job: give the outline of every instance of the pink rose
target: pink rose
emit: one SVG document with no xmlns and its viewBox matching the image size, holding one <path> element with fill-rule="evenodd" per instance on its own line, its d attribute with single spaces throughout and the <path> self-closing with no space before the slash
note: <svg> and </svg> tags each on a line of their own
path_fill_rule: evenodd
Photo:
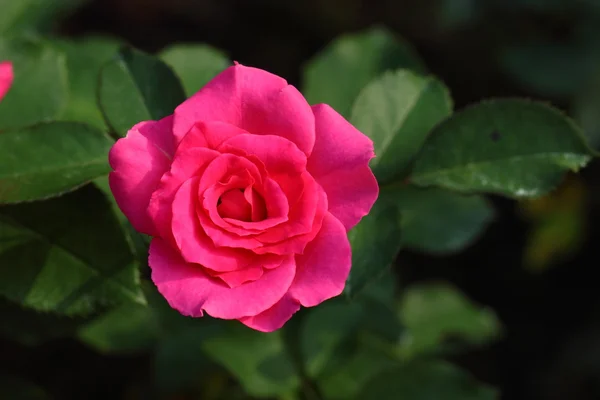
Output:
<svg viewBox="0 0 600 400">
<path fill-rule="evenodd" d="M 283 79 L 265 71 L 237 64 L 225 70 L 175 110 L 174 114 L 159 121 L 139 122 L 110 151 L 110 185 L 119 206 L 137 230 L 152 236 L 149 259 L 153 281 L 172 307 L 187 316 L 200 317 L 204 311 L 213 317 L 238 320 L 256 330 L 271 331 L 278 329 L 302 306 L 311 307 L 341 293 L 350 270 L 352 253 L 346 233 L 370 210 L 378 195 L 378 185 L 367 163 L 374 155 L 372 142 L 327 105 L 310 106 L 299 92 Z"/>
<path fill-rule="evenodd" d="M 12 84 L 14 76 L 13 71 L 12 63 L 7 61 L 2 61 L 4 62 L 0 62 L 0 101 L 4 97 L 9 90 Z"/>
</svg>

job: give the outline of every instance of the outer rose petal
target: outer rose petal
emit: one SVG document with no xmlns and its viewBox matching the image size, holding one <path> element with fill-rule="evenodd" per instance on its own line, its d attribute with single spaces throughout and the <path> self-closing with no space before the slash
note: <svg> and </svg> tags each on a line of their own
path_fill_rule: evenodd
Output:
<svg viewBox="0 0 600 400">
<path fill-rule="evenodd" d="M 179 150 L 197 147 L 207 147 L 211 149 L 216 149 L 226 140 L 241 134 L 249 134 L 246 131 L 230 124 L 218 121 L 213 121 L 211 122 L 199 122 L 192 126 L 189 132 L 185 134 L 178 147 Z"/>
<path fill-rule="evenodd" d="M 12 62 L 5 61 L 0 63 L 0 101 L 4 97 L 10 88 L 12 84 L 14 77 Z"/>
<path fill-rule="evenodd" d="M 296 256 L 297 272 L 293 283 L 288 294 L 302 305 L 306 307 L 311 307 L 342 293 L 351 267 L 351 250 L 346 231 L 342 223 L 329 213 L 325 216 L 321 229 L 313 241 L 308 244 L 303 254 Z"/>
<path fill-rule="evenodd" d="M 295 271 L 295 264 L 292 257 L 283 260 L 280 266 L 271 270 L 266 270 L 261 278 L 255 281 L 231 288 L 217 279 L 209 277 L 200 266 L 186 263 L 177 252 L 170 247 L 167 242 L 159 238 L 154 238 L 151 243 L 150 248 L 149 264 L 152 270 L 152 279 L 158 288 L 159 292 L 166 298 L 170 305 L 184 315 L 196 317 L 203 315 L 203 310 L 213 317 L 227 319 L 236 319 L 259 314 L 273 306 L 285 295 L 294 277 Z"/>
<path fill-rule="evenodd" d="M 161 177 L 169 169 L 174 152 L 174 139 L 172 135 L 172 117 L 167 117 L 159 121 L 148 121 L 137 124 L 129 131 L 126 137 L 118 140 L 109 152 L 109 162 L 114 171 L 109 176 L 109 183 L 117 204 L 132 224 L 136 230 L 151 235 L 156 235 L 156 230 L 152 221 L 148 216 L 147 209 L 151 196 L 158 185 Z"/>
<path fill-rule="evenodd" d="M 376 179 L 368 165 L 369 161 L 374 155 L 372 141 L 354 127 L 328 105 L 320 104 L 312 107 L 315 116 L 316 132 L 316 140 L 313 152 L 308 161 L 308 170 L 327 193 L 329 205 L 329 211 L 344 224 L 347 231 L 359 222 L 362 217 L 368 213 L 378 196 L 378 187 Z"/>
<path fill-rule="evenodd" d="M 175 111 L 174 134 L 180 141 L 195 123 L 217 121 L 226 122 L 254 134 L 282 136 L 295 143 L 306 155 L 310 155 L 315 142 L 314 117 L 308 104 L 300 92 L 280 77 L 259 69 L 243 66 L 239 64 L 228 68 L 214 78 L 196 94 L 177 107 Z"/>
<path fill-rule="evenodd" d="M 253 317 L 247 317 L 239 319 L 239 321 L 251 328 L 264 332 L 272 332 L 282 327 L 292 316 L 296 312 L 300 309 L 300 304 L 292 299 L 287 293 L 279 302 L 267 310 Z"/>
</svg>

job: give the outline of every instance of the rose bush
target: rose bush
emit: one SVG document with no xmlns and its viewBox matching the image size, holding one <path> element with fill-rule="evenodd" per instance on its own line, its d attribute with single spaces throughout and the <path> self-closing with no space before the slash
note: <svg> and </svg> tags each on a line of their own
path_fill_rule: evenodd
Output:
<svg viewBox="0 0 600 400">
<path fill-rule="evenodd" d="M 299 92 L 283 79 L 265 71 L 236 64 L 222 72 L 196 94 L 176 108 L 174 114 L 159 121 L 145 121 L 136 125 L 110 151 L 110 186 L 118 205 L 137 230 L 152 236 L 149 259 L 153 281 L 171 306 L 185 315 L 199 317 L 205 312 L 216 318 L 235 319 L 257 330 L 270 331 L 280 328 L 301 306 L 312 307 L 342 292 L 351 267 L 351 250 L 346 233 L 370 210 L 378 195 L 378 184 L 367 163 L 374 155 L 372 141 L 327 105 L 310 106 Z"/>
<path fill-rule="evenodd" d="M 5 96 L 13 82 L 13 70 L 12 63 L 7 61 L 2 61 L 4 62 L 0 62 L 0 101 Z"/>
</svg>

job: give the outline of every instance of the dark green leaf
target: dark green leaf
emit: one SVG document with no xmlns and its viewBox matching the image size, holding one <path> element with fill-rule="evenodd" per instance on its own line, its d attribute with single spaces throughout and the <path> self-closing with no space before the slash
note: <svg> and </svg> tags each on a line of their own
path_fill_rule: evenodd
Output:
<svg viewBox="0 0 600 400">
<path fill-rule="evenodd" d="M 252 330 L 240 324 L 230 324 L 227 330 L 214 337 L 204 340 L 203 349 L 213 360 L 224 367 L 238 379 L 250 395 L 264 397 L 280 395 L 292 392 L 299 386 L 299 379 L 293 363 L 284 345 L 280 331 L 273 332 L 267 334 Z"/>
<path fill-rule="evenodd" d="M 0 130 L 26 126 L 42 121 L 56 119 L 63 111 L 68 99 L 68 88 L 66 58 L 63 53 L 49 46 L 43 46 L 40 42 L 29 40 L 8 41 L 0 39 L 0 60 L 12 60 L 14 71 L 14 81 L 12 87 L 0 103 Z"/>
<path fill-rule="evenodd" d="M 318 376 L 338 348 L 346 338 L 354 333 L 363 315 L 363 307 L 355 302 L 351 303 L 335 299 L 311 310 L 303 322 L 300 335 L 301 340 L 300 347 L 306 373 L 310 377 Z"/>
<path fill-rule="evenodd" d="M 0 163 L 0 203 L 8 203 L 41 199 L 66 192 L 110 171 L 107 154 L 113 142 L 99 130 L 83 124 L 68 122 L 52 122 L 7 131 L 0 133 L 0 148 L 2 152 L 2 163 Z"/>
<path fill-rule="evenodd" d="M 119 41 L 104 37 L 89 37 L 77 40 L 59 39 L 53 39 L 50 43 L 65 53 L 67 57 L 67 61 L 69 84 L 69 100 L 66 108 L 60 117 L 61 120 L 83 122 L 102 129 L 106 129 L 106 124 L 99 109 L 96 92 L 101 67 L 108 62 L 117 51 L 119 46 Z"/>
<path fill-rule="evenodd" d="M 348 279 L 346 283 L 345 292 L 348 296 L 354 296 L 364 289 L 369 282 L 378 278 L 383 271 L 394 261 L 401 247 L 401 235 L 398 212 L 396 206 L 390 203 L 390 192 L 384 188 L 380 193 L 379 198 L 368 215 L 363 218 L 359 224 L 350 231 L 349 237 L 352 248 L 352 268 Z"/>
<path fill-rule="evenodd" d="M 375 376 L 381 372 L 393 366 L 394 362 L 385 355 L 367 348 L 361 348 L 354 352 L 340 365 L 329 373 L 318 378 L 317 383 L 324 398 L 330 400 L 345 400 L 354 398 L 365 384 Z M 376 397 L 371 399 L 378 400 Z"/>
<path fill-rule="evenodd" d="M 0 269 L 0 294 L 22 305 L 44 311 L 53 311 L 65 314 L 88 314 L 98 307 L 131 302 L 145 304 L 144 296 L 140 289 L 138 272 L 129 247 L 109 204 L 101 193 L 90 184 L 67 195 L 42 202 L 25 203 L 0 207 L 0 265 L 8 267 Z"/>
<path fill-rule="evenodd" d="M 171 46 L 161 52 L 159 57 L 174 70 L 180 79 L 186 92 L 187 96 L 193 95 L 214 77 L 226 68 L 231 65 L 231 62 L 223 52 L 206 45 L 177 45 Z"/>
<path fill-rule="evenodd" d="M 79 329 L 78 334 L 79 339 L 100 352 L 107 353 L 134 353 L 146 350 L 155 344 L 158 334 L 158 326 L 152 310 L 146 306 L 134 303 L 125 303 L 107 312 Z"/>
<path fill-rule="evenodd" d="M 478 382 L 468 374 L 448 363 L 441 361 L 422 361 L 399 366 L 389 369 L 378 375 L 363 387 L 360 395 L 355 398 L 359 400 L 436 400 L 440 399 L 449 400 L 497 400 L 498 396 L 495 390 L 488 386 Z"/>
<path fill-rule="evenodd" d="M 409 288 L 404 295 L 400 310 L 400 317 L 406 329 L 403 334 L 399 345 L 399 352 L 404 357 L 413 357 L 419 354 L 440 350 L 440 346 L 444 345 L 445 340 L 450 339 L 455 343 L 458 339 L 461 343 L 479 345 L 498 337 L 501 331 L 501 325 L 494 312 L 490 309 L 473 304 L 461 293 L 451 286 L 443 284 L 429 284 Z"/>
<path fill-rule="evenodd" d="M 484 230 L 491 221 L 494 214 L 493 208 L 482 195 L 467 195 L 436 188 L 419 188 L 414 186 L 406 185 L 394 188 L 395 200 L 400 212 L 400 222 L 403 245 L 408 248 L 433 253 L 446 253 L 460 251 L 473 242 Z"/>
<path fill-rule="evenodd" d="M 407 68 L 423 72 L 424 67 L 409 45 L 385 29 L 375 28 L 367 31 L 340 37 L 330 44 L 308 64 L 304 70 L 304 79 L 303 92 L 310 104 L 323 103 L 329 104 L 341 114 L 348 118 L 351 110 L 351 106 L 361 90 L 371 81 L 387 70 L 402 68 Z"/>
<path fill-rule="evenodd" d="M 416 160 L 410 181 L 423 186 L 435 185 L 461 191 L 484 191 L 516 197 L 539 196 L 553 189 L 561 180 L 565 172 L 571 170 L 576 171 L 587 164 L 592 157 L 579 129 L 572 121 L 555 109 L 543 104 L 521 100 L 491 100 L 472 106 L 457 113 L 436 127 Z"/>
<path fill-rule="evenodd" d="M 99 91 L 99 100 L 101 109 L 107 122 L 115 132 L 123 136 L 132 126 L 141 121 L 161 119 L 173 113 L 174 109 L 187 98 L 179 80 L 171 68 L 157 58 L 130 48 L 125 48 L 110 62 L 103 67 L 100 74 Z"/>
<path fill-rule="evenodd" d="M 389 72 L 368 84 L 360 93 L 353 107 L 350 120 L 354 126 L 371 138 L 374 142 L 376 157 L 371 160 L 371 167 L 380 182 L 389 182 L 406 174 L 408 166 L 422 146 L 432 128 L 452 113 L 452 101 L 446 87 L 433 77 L 423 77 L 409 70 L 399 70 L 394 72 Z"/>
</svg>

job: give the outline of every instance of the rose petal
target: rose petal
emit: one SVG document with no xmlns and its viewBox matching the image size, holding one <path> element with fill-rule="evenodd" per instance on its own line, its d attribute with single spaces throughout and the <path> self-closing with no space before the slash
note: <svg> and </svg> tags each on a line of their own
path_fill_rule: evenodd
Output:
<svg viewBox="0 0 600 400">
<path fill-rule="evenodd" d="M 256 183 L 262 183 L 263 179 L 261 175 L 260 171 L 256 165 L 247 159 L 243 157 L 231 154 L 221 154 L 209 164 L 204 171 L 201 177 L 199 189 L 202 193 L 217 182 L 226 182 L 231 176 L 242 175 L 248 173 Z"/>
<path fill-rule="evenodd" d="M 315 238 L 307 246 L 303 254 L 296 256 L 297 273 L 289 292 L 293 299 L 297 300 L 302 306 L 311 307 L 342 293 L 351 268 L 351 250 L 346 231 L 342 223 L 329 213 L 325 216 L 321 229 Z"/>
<path fill-rule="evenodd" d="M 242 269 L 250 265 L 257 256 L 247 251 L 225 247 L 217 247 L 202 229 L 196 215 L 196 211 L 199 206 L 199 202 L 196 196 L 199 178 L 192 178 L 181 185 L 174 197 L 172 205 L 172 220 L 171 225 L 173 238 L 183 257 L 187 262 L 200 264 L 213 270 L 222 272 Z"/>
<path fill-rule="evenodd" d="M 236 319 L 259 314 L 273 306 L 285 295 L 294 277 L 295 271 L 294 261 L 291 257 L 284 259 L 279 267 L 266 271 L 260 279 L 234 288 L 230 288 L 218 279 L 209 277 L 199 266 L 186 263 L 175 250 L 170 247 L 167 242 L 156 237 L 151 243 L 150 248 L 149 264 L 152 270 L 152 279 L 158 288 L 159 292 L 164 296 L 170 305 L 184 315 L 197 317 L 203 315 L 203 310 L 213 317 L 227 319 Z"/>
<path fill-rule="evenodd" d="M 3 61 L 5 62 L 0 62 L 0 101 L 4 97 L 9 90 L 13 82 L 14 76 L 12 63 L 7 61 Z"/>
<path fill-rule="evenodd" d="M 175 111 L 174 133 L 177 138 L 181 139 L 195 123 L 217 121 L 229 123 L 253 134 L 282 136 L 293 142 L 308 156 L 311 152 L 315 142 L 314 117 L 308 104 L 300 92 L 280 77 L 259 69 L 243 66 L 239 64 L 228 68 L 215 77 L 197 93 L 179 106 Z"/>
<path fill-rule="evenodd" d="M 172 117 L 168 117 L 158 121 L 147 121 L 137 124 L 128 132 L 126 137 L 118 140 L 109 152 L 109 162 L 114 171 L 109 176 L 109 183 L 117 204 L 132 224 L 135 229 L 146 234 L 155 235 L 156 230 L 152 221 L 149 217 L 147 209 L 151 196 L 157 187 L 162 175 L 169 169 L 174 152 L 174 140 L 172 134 Z"/>
<path fill-rule="evenodd" d="M 280 136 L 264 135 L 259 138 L 251 134 L 241 134 L 224 141 L 221 145 L 218 150 L 224 152 L 240 150 L 247 154 L 255 156 L 264 164 L 269 174 L 298 175 L 306 170 L 306 155 L 292 142 Z"/>
<path fill-rule="evenodd" d="M 264 332 L 272 332 L 282 327 L 292 316 L 296 312 L 300 309 L 300 304 L 292 299 L 287 293 L 280 301 L 267 310 L 255 316 L 240 318 L 239 321 L 251 328 Z"/>
<path fill-rule="evenodd" d="M 368 165 L 369 161 L 374 155 L 372 141 L 354 127 L 328 105 L 320 104 L 312 107 L 315 116 L 316 130 L 316 140 L 313 152 L 308 161 L 307 169 L 327 193 L 330 212 L 343 223 L 347 230 L 351 229 L 362 217 L 368 213 L 378 196 L 378 187 L 376 179 Z"/>
<path fill-rule="evenodd" d="M 304 173 L 299 178 L 298 185 L 303 187 L 304 189 L 296 204 L 291 205 L 287 222 L 278 225 L 255 237 L 263 243 L 277 243 L 292 237 L 310 232 L 312 229 L 320 198 L 323 191 L 313 178 L 308 173 Z"/>
<path fill-rule="evenodd" d="M 224 122 L 216 121 L 210 121 L 208 122 L 199 122 L 193 125 L 190 130 L 183 138 L 179 144 L 178 150 L 188 149 L 198 147 L 206 147 L 212 149 L 217 149 L 223 142 L 240 134 L 248 134 L 248 132 L 233 125 Z"/>
<path fill-rule="evenodd" d="M 320 189 L 319 194 L 319 200 L 316 209 L 317 210 L 313 220 L 313 224 L 310 232 L 293 236 L 288 238 L 284 238 L 278 242 L 271 244 L 266 244 L 253 250 L 255 253 L 264 255 L 269 253 L 282 255 L 285 254 L 302 254 L 304 251 L 308 243 L 314 239 L 320 230 L 323 222 L 323 219 L 328 212 L 327 209 L 327 198 L 324 192 Z"/>
<path fill-rule="evenodd" d="M 158 186 L 152 195 L 148 207 L 148 212 L 160 236 L 166 238 L 170 237 L 171 225 L 171 207 L 175 194 L 183 182 L 195 176 L 200 174 L 205 170 L 212 160 L 219 156 L 219 152 L 205 148 L 195 148 L 177 153 L 169 171 L 163 175 Z"/>
<path fill-rule="evenodd" d="M 259 266 L 253 266 L 255 267 L 246 268 L 241 270 L 220 273 L 216 276 L 224 281 L 229 287 L 234 288 L 239 286 L 247 282 L 251 282 L 261 278 L 264 272 L 263 268 Z"/>
<path fill-rule="evenodd" d="M 250 203 L 246 199 L 244 195 L 245 187 L 244 190 L 236 189 L 227 191 L 221 195 L 220 202 L 217 206 L 218 213 L 223 217 L 245 221 L 251 221 L 252 217 L 252 208 Z"/>
</svg>

